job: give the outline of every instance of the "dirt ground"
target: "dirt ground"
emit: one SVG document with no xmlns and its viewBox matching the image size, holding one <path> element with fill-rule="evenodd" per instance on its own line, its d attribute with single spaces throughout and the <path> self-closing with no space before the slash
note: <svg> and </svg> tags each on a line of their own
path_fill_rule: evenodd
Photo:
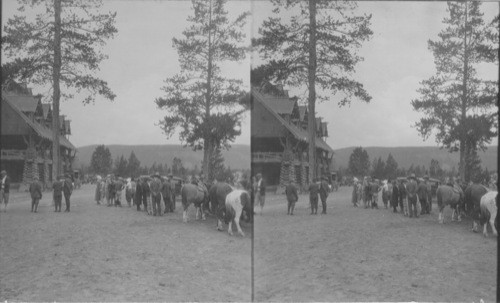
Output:
<svg viewBox="0 0 500 303">
<path fill-rule="evenodd" d="M 53 213 L 51 192 L 45 192 L 39 207 L 39 213 L 32 213 L 28 193 L 11 193 L 8 213 L 0 213 L 0 301 L 221 301 L 251 301 L 251 251 L 252 225 L 241 223 L 246 237 L 235 236 L 231 237 L 225 232 L 217 232 L 215 219 L 211 216 L 205 221 L 195 221 L 194 207 L 190 209 L 190 223 L 182 223 L 181 203 L 177 201 L 176 213 L 160 217 L 152 217 L 128 207 L 119 208 L 97 205 L 93 200 L 94 186 L 86 185 L 74 192 L 70 213 Z"/>
<path fill-rule="evenodd" d="M 299 198 L 294 217 L 286 214 L 286 201 L 284 196 L 268 195 L 262 216 L 256 214 L 254 225 L 254 295 L 256 301 L 426 301 L 479 302 L 481 298 L 486 302 L 495 302 L 497 279 L 497 239 L 492 236 L 486 238 L 470 231 L 471 221 L 450 222 L 451 210 L 445 209 L 447 222 L 443 226 L 438 224 L 436 207 L 434 203 L 432 214 L 422 216 L 418 219 L 411 219 L 384 209 L 370 209 L 354 208 L 350 202 L 351 188 L 341 187 L 338 192 L 332 193 L 328 199 L 328 215 L 310 215 L 308 197 L 303 195 Z"/>
</svg>

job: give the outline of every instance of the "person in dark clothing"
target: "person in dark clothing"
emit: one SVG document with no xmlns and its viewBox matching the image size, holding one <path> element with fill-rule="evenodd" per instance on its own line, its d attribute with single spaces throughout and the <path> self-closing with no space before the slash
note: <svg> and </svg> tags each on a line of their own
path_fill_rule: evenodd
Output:
<svg viewBox="0 0 500 303">
<path fill-rule="evenodd" d="M 136 188 L 134 201 L 135 205 L 136 203 L 137 211 L 141 211 L 142 193 L 142 179 L 138 179 L 136 184 Z"/>
<path fill-rule="evenodd" d="M 392 185 L 393 183 L 391 201 L 390 203 L 394 213 L 397 213 L 397 208 L 399 200 L 399 189 L 396 180 L 393 180 Z"/>
<path fill-rule="evenodd" d="M 405 209 L 405 200 L 407 195 L 406 186 L 403 180 L 400 180 L 398 187 L 399 199 L 399 204 L 401 212 L 402 213 L 406 216 L 408 215 L 407 211 L 409 210 Z"/>
<path fill-rule="evenodd" d="M 417 195 L 419 200 L 421 204 L 421 210 L 420 215 L 425 214 L 429 214 L 429 208 L 427 202 L 428 193 L 427 192 L 427 186 L 424 181 L 420 181 L 418 182 L 417 191 Z"/>
<path fill-rule="evenodd" d="M 411 218 L 413 217 L 418 218 L 417 207 L 417 186 L 415 174 L 411 174 L 410 179 L 407 186 L 408 201 L 409 217 Z"/>
<path fill-rule="evenodd" d="M 72 194 L 73 188 L 73 184 L 72 179 L 71 179 L 69 174 L 67 174 L 63 186 L 63 192 L 66 204 L 66 207 L 65 212 L 70 212 L 70 199 Z"/>
<path fill-rule="evenodd" d="M 52 186 L 53 188 L 53 197 L 55 208 L 55 212 L 61 212 L 61 208 L 63 191 L 63 182 L 64 178 L 63 176 L 59 176 L 57 180 L 54 181 Z"/>
<path fill-rule="evenodd" d="M 293 215 L 294 208 L 296 203 L 298 199 L 297 187 L 295 186 L 293 182 L 291 182 L 286 186 L 285 191 L 285 193 L 287 198 L 288 206 L 288 210 L 287 214 L 289 215 Z"/>
<path fill-rule="evenodd" d="M 176 184 L 173 178 L 173 176 L 174 175 L 170 174 L 168 176 L 168 182 L 170 183 L 170 187 L 171 191 L 170 190 L 171 195 L 170 202 L 170 211 L 173 213 L 175 211 L 175 207 L 176 189 Z"/>
<path fill-rule="evenodd" d="M 42 187 L 39 181 L 39 180 L 38 176 L 35 176 L 33 181 L 30 185 L 29 190 L 31 196 L 32 202 L 31 208 L 31 212 L 37 212 L 39 201 L 42 197 Z"/>
<path fill-rule="evenodd" d="M 108 194 L 110 198 L 109 203 L 107 206 L 110 207 L 115 205 L 116 194 L 115 185 L 116 187 L 115 183 L 114 176 L 110 176 L 110 180 L 108 186 Z"/>
<path fill-rule="evenodd" d="M 173 212 L 171 205 L 171 187 L 170 183 L 168 179 L 164 179 L 162 183 L 161 190 L 161 194 L 163 198 L 165 208 L 164 209 L 164 213 Z"/>
<path fill-rule="evenodd" d="M 149 214 L 151 213 L 152 215 L 152 211 L 151 207 L 147 206 L 152 202 L 150 202 L 151 196 L 150 198 L 151 193 L 150 188 L 148 181 L 149 178 L 148 177 L 144 177 L 142 181 L 142 200 L 144 207 L 144 211 Z"/>
<path fill-rule="evenodd" d="M 321 214 L 326 214 L 326 209 L 327 207 L 326 202 L 328 195 L 329 191 L 329 187 L 327 182 L 327 178 L 325 177 L 323 177 L 321 182 L 320 185 L 319 193 L 322 204 L 322 210 Z"/>
<path fill-rule="evenodd" d="M 152 210 L 153 216 L 162 216 L 163 214 L 161 211 L 161 189 L 162 185 L 161 183 L 160 176 L 157 172 L 153 175 L 153 179 L 150 184 L 151 195 L 152 205 Z"/>
<path fill-rule="evenodd" d="M 5 170 L 0 171 L 0 179 L 1 184 L 0 195 L 0 204 L 4 204 L 4 209 L 2 210 L 6 213 L 9 200 L 10 190 L 10 179 Z"/>
<path fill-rule="evenodd" d="M 309 186 L 309 194 L 311 209 L 311 215 L 313 214 L 317 214 L 318 206 L 318 196 L 320 187 L 317 181 L 319 180 L 316 178 L 314 178 L 312 183 Z"/>
<path fill-rule="evenodd" d="M 122 207 L 121 202 L 122 191 L 124 187 L 123 180 L 121 177 L 117 177 L 115 181 L 114 180 L 115 198 L 115 207 L 117 206 Z"/>
<path fill-rule="evenodd" d="M 371 208 L 377 208 L 378 210 L 378 205 L 377 203 L 378 199 L 378 195 L 380 188 L 379 184 L 377 179 L 374 179 L 370 184 L 371 203 Z"/>
</svg>

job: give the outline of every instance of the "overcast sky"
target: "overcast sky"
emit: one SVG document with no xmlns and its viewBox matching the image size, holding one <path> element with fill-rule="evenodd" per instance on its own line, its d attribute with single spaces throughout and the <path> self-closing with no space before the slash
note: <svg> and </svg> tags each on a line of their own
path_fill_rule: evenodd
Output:
<svg viewBox="0 0 500 303">
<path fill-rule="evenodd" d="M 102 50 L 110 56 L 101 66 L 100 77 L 106 80 L 117 96 L 113 103 L 98 97 L 94 105 L 83 106 L 79 100 L 64 100 L 60 110 L 72 120 L 72 135 L 69 139 L 77 146 L 96 144 L 179 144 L 178 135 L 167 139 L 156 124 L 165 113 L 156 108 L 154 99 L 162 95 L 163 80 L 179 71 L 177 52 L 172 47 L 172 37 L 181 37 L 181 33 L 188 25 L 186 18 L 191 12 L 191 1 L 115 1 L 105 0 L 105 10 L 116 11 L 118 33 Z M 349 107 L 338 108 L 335 102 L 328 102 L 317 105 L 318 114 L 328 122 L 330 136 L 327 141 L 333 149 L 351 146 L 422 146 L 437 145 L 432 138 L 424 142 L 412 126 L 420 116 L 411 109 L 410 101 L 418 96 L 416 92 L 420 81 L 433 75 L 435 71 L 432 55 L 427 48 L 427 39 L 435 39 L 442 27 L 441 21 L 446 14 L 446 2 L 366 2 L 359 2 L 359 12 L 373 13 L 372 22 L 373 38 L 359 50 L 365 61 L 358 65 L 356 79 L 362 83 L 373 98 L 370 104 L 355 102 Z M 271 15 L 272 6 L 267 1 L 230 1 L 226 7 L 232 18 L 247 10 L 253 14 L 244 30 L 249 44 L 252 32 L 256 34 L 261 22 Z M 225 65 L 223 70 L 227 76 L 242 79 L 249 88 L 250 55 L 247 60 Z M 2 21 L 16 14 L 17 2 L 13 0 L 2 0 Z M 243 120 L 242 133 L 235 143 L 250 144 L 249 115 Z M 488 22 L 498 11 L 499 3 L 484 3 L 482 9 Z M 483 71 L 487 77 L 494 79 L 498 76 L 498 66 L 486 66 Z"/>
</svg>

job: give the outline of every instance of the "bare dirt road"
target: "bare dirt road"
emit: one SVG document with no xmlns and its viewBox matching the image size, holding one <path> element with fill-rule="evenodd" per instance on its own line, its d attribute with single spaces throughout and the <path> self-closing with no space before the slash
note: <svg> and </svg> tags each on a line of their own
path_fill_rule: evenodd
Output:
<svg viewBox="0 0 500 303">
<path fill-rule="evenodd" d="M 191 222 L 182 224 L 181 204 L 177 203 L 176 213 L 160 217 L 151 217 L 126 206 L 122 208 L 99 206 L 93 201 L 94 186 L 86 185 L 74 192 L 70 213 L 54 213 L 51 204 L 52 192 L 45 192 L 39 208 L 39 213 L 30 213 L 30 202 L 26 193 L 12 193 L 8 213 L 0 213 L 0 301 L 221 301 L 251 301 L 251 247 L 252 225 L 241 223 L 246 237 L 235 236 L 231 237 L 225 232 L 216 232 L 214 217 L 204 221 L 194 221 L 194 207 L 190 211 Z"/>
<path fill-rule="evenodd" d="M 435 204 L 432 215 L 423 215 L 418 219 L 411 219 L 382 208 L 377 210 L 354 208 L 350 202 L 351 188 L 343 187 L 328 197 L 328 214 L 312 216 L 308 208 L 308 196 L 302 195 L 297 203 L 295 216 L 286 216 L 286 201 L 284 196 L 268 195 L 263 215 L 256 215 L 254 223 L 254 293 L 256 301 L 426 301 L 479 302 L 480 298 L 487 302 L 495 302 L 497 279 L 497 239 L 492 237 L 486 238 L 470 231 L 470 221 L 450 222 L 451 210 L 445 210 L 448 222 L 442 226 L 438 224 Z"/>
</svg>

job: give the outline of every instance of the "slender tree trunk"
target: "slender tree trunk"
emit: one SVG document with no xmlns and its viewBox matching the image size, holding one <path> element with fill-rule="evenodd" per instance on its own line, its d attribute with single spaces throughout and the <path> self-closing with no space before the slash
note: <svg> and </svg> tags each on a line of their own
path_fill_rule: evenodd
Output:
<svg viewBox="0 0 500 303">
<path fill-rule="evenodd" d="M 316 149 L 315 144 L 316 136 L 315 113 L 315 102 L 316 96 L 315 87 L 316 65 L 316 0 L 309 0 L 309 18 L 310 22 L 309 45 L 309 57 L 308 76 L 309 88 L 308 111 L 308 126 L 309 148 L 309 181 L 311 182 L 316 176 Z"/>
<path fill-rule="evenodd" d="M 468 68 L 468 60 L 469 54 L 467 44 L 467 37 L 468 15 L 468 4 L 466 0 L 465 5 L 465 13 L 464 36 L 463 40 L 464 46 L 464 61 L 462 90 L 461 119 L 461 124 L 465 125 L 466 118 L 467 102 L 467 93 L 468 91 L 467 86 L 469 69 Z M 467 149 L 466 131 L 463 127 L 460 136 L 460 161 L 459 168 L 460 178 L 463 182 L 465 179 L 467 166 L 466 165 L 467 156 L 468 147 Z"/>
<path fill-rule="evenodd" d="M 207 84 L 205 106 L 205 122 L 209 122 L 210 118 L 211 97 L 212 91 L 211 83 L 212 77 L 212 62 L 213 60 L 211 35 L 212 33 L 212 2 L 213 1 L 209 0 L 209 21 L 208 44 L 208 55 L 207 78 Z M 205 130 L 204 143 L 204 151 L 203 168 L 203 172 L 206 179 L 210 176 L 210 162 L 212 155 L 212 149 L 211 134 Z"/>
<path fill-rule="evenodd" d="M 54 48 L 53 79 L 53 119 L 52 123 L 53 129 L 52 155 L 53 171 L 53 180 L 55 180 L 61 172 L 60 161 L 60 146 L 59 137 L 60 133 L 59 116 L 60 92 L 60 85 L 61 57 L 61 0 L 54 0 L 55 21 L 54 42 Z"/>
</svg>

